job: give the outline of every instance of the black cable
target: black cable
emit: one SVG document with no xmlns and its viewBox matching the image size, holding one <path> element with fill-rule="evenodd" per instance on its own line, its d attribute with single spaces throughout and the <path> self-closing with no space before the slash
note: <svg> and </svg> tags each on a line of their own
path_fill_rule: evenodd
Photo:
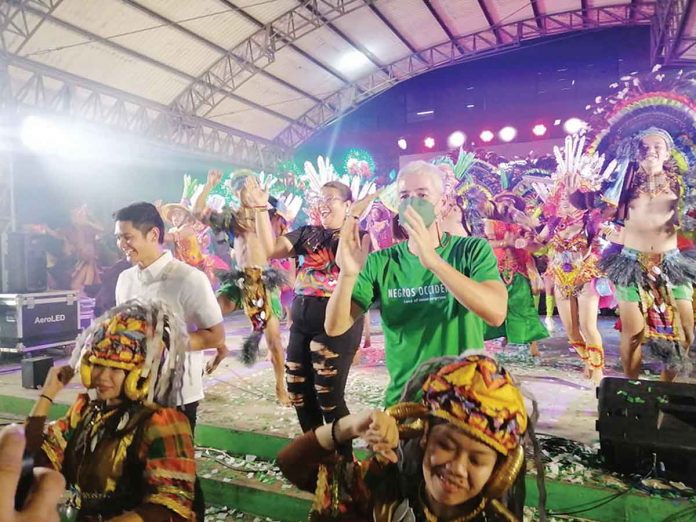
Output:
<svg viewBox="0 0 696 522">
<path fill-rule="evenodd" d="M 696 506 L 690 506 L 679 512 L 670 515 L 663 519 L 663 522 L 670 522 L 677 521 L 681 519 L 685 516 L 693 514 L 696 514 Z"/>
</svg>

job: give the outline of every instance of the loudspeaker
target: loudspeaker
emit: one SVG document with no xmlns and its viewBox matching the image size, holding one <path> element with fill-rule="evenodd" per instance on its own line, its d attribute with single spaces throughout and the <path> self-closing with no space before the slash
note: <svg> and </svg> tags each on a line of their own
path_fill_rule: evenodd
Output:
<svg viewBox="0 0 696 522">
<path fill-rule="evenodd" d="M 696 487 L 696 384 L 606 378 L 601 381 L 598 391 L 599 415 L 596 425 L 600 438 L 600 451 L 608 468 L 616 472 L 656 476 L 670 480 L 680 481 Z"/>
<path fill-rule="evenodd" d="M 35 293 L 44 292 L 47 287 L 47 270 L 46 253 L 41 236 L 22 232 L 5 232 L 0 238 L 0 266 L 2 275 L 1 282 L 2 293 Z"/>
<path fill-rule="evenodd" d="M 48 373 L 53 364 L 53 358 L 46 356 L 39 356 L 41 357 L 28 358 L 22 360 L 22 387 L 35 389 L 44 384 Z"/>
</svg>

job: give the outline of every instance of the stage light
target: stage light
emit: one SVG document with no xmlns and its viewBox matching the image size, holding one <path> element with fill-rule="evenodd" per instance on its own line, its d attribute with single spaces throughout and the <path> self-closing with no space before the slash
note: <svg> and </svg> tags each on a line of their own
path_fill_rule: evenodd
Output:
<svg viewBox="0 0 696 522">
<path fill-rule="evenodd" d="M 571 134 L 576 134 L 582 130 L 586 127 L 586 123 L 582 120 L 576 117 L 572 117 L 565 121 L 564 125 L 564 129 L 566 133 Z"/>
<path fill-rule="evenodd" d="M 36 153 L 60 156 L 72 160 L 78 160 L 102 157 L 106 154 L 113 153 L 115 142 L 106 139 L 98 132 L 91 128 L 85 127 L 66 121 L 31 115 L 23 119 L 20 130 L 20 139 L 26 148 Z"/>
<path fill-rule="evenodd" d="M 20 131 L 20 137 L 23 144 L 31 150 L 36 151 L 52 147 L 56 140 L 60 140 L 64 138 L 64 134 L 58 131 L 56 125 L 52 122 L 42 118 L 33 115 L 25 118 L 22 123 Z"/>
<path fill-rule="evenodd" d="M 554 124 L 554 126 L 559 126 L 561 124 L 562 120 L 560 119 L 555 119 Z"/>
<path fill-rule="evenodd" d="M 541 124 L 537 124 L 533 127 L 532 131 L 534 135 L 539 137 L 544 136 L 547 132 L 547 127 L 543 124 L 539 123 Z"/>
<path fill-rule="evenodd" d="M 352 51 L 344 54 L 340 59 L 338 63 L 338 67 L 340 70 L 351 71 L 358 69 L 362 67 L 368 63 L 367 57 L 362 53 L 358 51 Z"/>
<path fill-rule="evenodd" d="M 480 138 L 483 142 L 487 143 L 493 140 L 494 138 L 494 133 L 489 130 L 485 130 L 480 133 Z"/>
<path fill-rule="evenodd" d="M 461 131 L 455 131 L 449 135 L 448 140 L 448 148 L 459 148 L 465 143 L 466 139 L 466 135 Z"/>
<path fill-rule="evenodd" d="M 517 130 L 511 126 L 506 126 L 499 131 L 499 138 L 504 142 L 508 142 L 513 141 L 517 134 Z"/>
<path fill-rule="evenodd" d="M 424 144 L 426 148 L 431 149 L 435 146 L 435 139 L 432 137 L 429 136 L 424 139 Z"/>
<path fill-rule="evenodd" d="M 407 140 L 404 138 L 399 138 L 397 141 L 397 143 L 398 147 L 402 150 L 406 150 L 408 146 Z"/>
</svg>

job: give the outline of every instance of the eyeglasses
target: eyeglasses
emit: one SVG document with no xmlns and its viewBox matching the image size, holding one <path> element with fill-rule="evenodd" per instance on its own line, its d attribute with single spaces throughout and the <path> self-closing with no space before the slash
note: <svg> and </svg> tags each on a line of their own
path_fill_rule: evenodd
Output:
<svg viewBox="0 0 696 522">
<path fill-rule="evenodd" d="M 320 197 L 316 199 L 317 204 L 320 205 L 327 205 L 331 203 L 333 201 L 338 201 L 342 202 L 345 201 L 341 198 L 337 196 L 333 196 L 331 197 Z"/>
</svg>

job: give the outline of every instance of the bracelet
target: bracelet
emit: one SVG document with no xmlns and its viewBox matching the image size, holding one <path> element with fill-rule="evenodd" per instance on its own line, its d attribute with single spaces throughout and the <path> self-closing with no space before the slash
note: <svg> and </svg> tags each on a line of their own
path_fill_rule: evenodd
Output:
<svg viewBox="0 0 696 522">
<path fill-rule="evenodd" d="M 340 419 L 336 419 L 332 422 L 331 429 L 331 437 L 335 448 L 339 448 L 343 445 L 338 441 L 336 434 L 336 430 L 337 424 Z"/>
<path fill-rule="evenodd" d="M 47 400 L 52 404 L 54 403 L 54 400 L 50 397 L 44 394 L 40 394 L 39 398 L 43 398 Z"/>
</svg>

